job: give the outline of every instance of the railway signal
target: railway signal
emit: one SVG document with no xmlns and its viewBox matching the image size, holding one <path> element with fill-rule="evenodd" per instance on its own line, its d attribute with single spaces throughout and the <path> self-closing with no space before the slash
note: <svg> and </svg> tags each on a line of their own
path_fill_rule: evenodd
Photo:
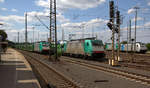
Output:
<svg viewBox="0 0 150 88">
<path fill-rule="evenodd" d="M 110 1 L 109 6 L 110 4 L 110 22 L 113 22 L 114 20 L 114 1 Z"/>
<path fill-rule="evenodd" d="M 120 16 L 120 11 L 117 10 L 116 13 L 116 28 L 115 29 L 117 30 L 115 30 L 118 35 L 118 39 L 117 40 L 118 44 L 117 55 L 117 59 L 118 61 L 122 61 L 120 57 L 120 23 L 121 25 Z"/>
<path fill-rule="evenodd" d="M 110 23 L 107 24 L 107 25 L 112 31 L 112 57 L 113 58 L 109 59 L 109 65 L 113 65 L 111 66 L 115 65 L 115 59 L 114 46 L 114 36 L 115 32 L 114 25 L 114 1 L 110 1 L 109 3 L 110 9 L 110 14 L 109 12 L 110 16 Z"/>
<path fill-rule="evenodd" d="M 120 21 L 120 11 L 116 11 L 116 19 L 117 27 L 119 27 Z"/>
<path fill-rule="evenodd" d="M 110 30 L 113 30 L 114 27 L 115 33 L 119 33 L 119 30 L 117 26 L 115 25 L 113 26 L 111 22 L 108 22 L 107 25 Z"/>
<path fill-rule="evenodd" d="M 113 28 L 115 29 L 115 33 L 117 33 L 118 35 L 119 31 L 119 28 L 117 27 Z"/>
<path fill-rule="evenodd" d="M 107 25 L 110 30 L 114 29 L 113 28 L 113 26 L 111 22 L 108 22 Z"/>
<path fill-rule="evenodd" d="M 114 45 L 114 43 L 115 38 L 114 37 L 115 33 L 119 34 L 118 35 L 118 40 L 117 38 L 118 44 L 118 48 L 117 59 L 119 62 L 120 58 L 119 56 L 120 52 L 119 54 L 120 50 L 119 52 L 120 48 L 120 26 L 121 22 L 120 17 L 120 11 L 117 10 L 115 13 L 114 5 L 114 1 L 113 0 L 109 2 L 110 7 L 110 11 L 109 16 L 110 14 L 110 19 L 108 23 L 107 24 L 107 25 L 110 30 L 112 30 L 112 38 L 111 36 L 112 44 L 112 59 L 109 60 L 109 64 L 113 66 L 117 65 L 117 61 L 115 61 Z M 116 24 L 114 23 L 115 17 L 116 15 Z"/>
<path fill-rule="evenodd" d="M 116 11 L 116 23 L 115 32 L 118 33 L 119 33 L 120 21 L 120 11 Z"/>
</svg>

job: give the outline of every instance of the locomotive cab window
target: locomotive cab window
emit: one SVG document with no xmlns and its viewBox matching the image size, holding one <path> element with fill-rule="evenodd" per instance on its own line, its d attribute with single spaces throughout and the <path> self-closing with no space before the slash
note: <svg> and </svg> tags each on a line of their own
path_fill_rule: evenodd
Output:
<svg viewBox="0 0 150 88">
<path fill-rule="evenodd" d="M 87 41 L 87 46 L 89 46 L 89 43 Z"/>
<path fill-rule="evenodd" d="M 64 48 L 64 44 L 60 47 L 63 48 Z"/>
<path fill-rule="evenodd" d="M 102 41 L 98 40 L 92 40 L 92 45 L 97 46 L 102 46 L 103 45 Z"/>
</svg>

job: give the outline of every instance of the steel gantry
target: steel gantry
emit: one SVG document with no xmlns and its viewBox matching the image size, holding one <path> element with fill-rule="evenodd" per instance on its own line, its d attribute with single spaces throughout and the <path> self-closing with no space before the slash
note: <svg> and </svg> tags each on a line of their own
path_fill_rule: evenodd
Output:
<svg viewBox="0 0 150 88">
<path fill-rule="evenodd" d="M 58 58 L 57 53 L 57 30 L 56 17 L 56 0 L 50 0 L 50 40 L 49 38 L 50 46 L 50 52 L 49 52 L 51 57 L 52 53 L 53 52 L 54 52 L 55 60 L 59 59 Z"/>
</svg>

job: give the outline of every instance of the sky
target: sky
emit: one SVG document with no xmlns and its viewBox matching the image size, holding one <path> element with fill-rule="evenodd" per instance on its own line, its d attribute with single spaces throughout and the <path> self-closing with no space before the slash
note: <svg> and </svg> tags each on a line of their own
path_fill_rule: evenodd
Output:
<svg viewBox="0 0 150 88">
<path fill-rule="evenodd" d="M 58 40 L 62 40 L 62 30 L 64 30 L 65 41 L 69 39 L 69 34 L 73 34 L 76 35 L 71 37 L 72 39 L 76 39 L 84 37 L 90 37 L 95 36 L 99 39 L 103 40 L 103 42 L 111 42 L 111 31 L 107 26 L 107 24 L 109 20 L 109 1 L 111 0 L 56 0 L 57 4 L 57 28 Z M 4 25 L 0 25 L 0 29 L 4 30 L 7 32 L 8 36 L 8 40 L 12 41 L 17 42 L 17 35 L 19 31 L 19 41 L 24 43 L 25 39 L 25 19 L 24 15 L 27 11 L 28 17 L 28 41 L 31 42 L 35 42 L 39 40 L 43 40 L 46 41 L 49 35 L 49 30 L 39 22 L 35 16 L 38 16 L 48 27 L 49 25 L 49 0 L 0 0 L 0 22 Z M 120 11 L 122 19 L 121 30 L 121 41 L 126 41 L 127 39 L 127 25 L 129 25 L 129 21 L 131 18 L 132 24 L 132 38 L 134 38 L 135 12 L 134 6 L 135 7 L 139 7 L 137 16 L 137 42 L 149 43 L 150 41 L 150 18 L 149 20 L 150 14 L 150 0 L 114 0 L 115 2 L 115 7 Z M 33 40 L 33 36 L 34 34 L 34 38 Z"/>
</svg>

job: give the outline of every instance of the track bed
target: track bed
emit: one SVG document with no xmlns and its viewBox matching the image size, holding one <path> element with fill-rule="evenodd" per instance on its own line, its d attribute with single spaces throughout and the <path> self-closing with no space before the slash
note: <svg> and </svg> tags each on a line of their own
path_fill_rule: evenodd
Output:
<svg viewBox="0 0 150 88">
<path fill-rule="evenodd" d="M 96 68 L 102 68 L 102 66 L 98 66 L 98 65 L 97 66 L 93 64 L 91 68 L 90 66 L 89 67 L 84 65 L 82 65 L 83 63 L 87 64 L 87 63 L 90 64 L 90 63 L 95 63 L 90 61 L 90 63 L 89 63 L 89 61 L 86 61 L 86 63 L 85 62 L 81 62 L 82 60 L 79 61 L 75 63 L 73 63 L 69 61 L 66 61 L 66 58 L 67 60 L 70 60 L 75 58 L 70 58 L 70 57 L 62 57 L 60 58 L 60 62 L 51 62 L 48 60 L 48 56 L 45 55 L 40 55 L 35 53 L 32 53 L 32 56 L 34 56 L 34 58 L 37 58 L 38 57 L 40 60 L 42 60 L 43 62 L 51 66 L 52 68 L 55 69 L 56 71 L 59 71 L 62 74 L 68 77 L 66 77 L 73 81 L 72 83 L 77 86 L 78 85 L 78 87 L 81 87 L 81 88 L 148 88 L 149 87 L 149 81 L 148 82 L 144 82 L 144 80 L 142 81 L 142 80 L 138 80 L 138 78 L 136 79 L 136 78 L 131 78 L 131 77 L 128 77 L 130 74 L 127 75 L 127 76 L 125 76 L 125 73 L 123 73 L 124 75 L 119 75 L 119 74 L 117 74 L 117 70 L 115 70 L 116 72 L 110 72 L 110 71 L 108 71 L 108 69 L 104 68 L 104 70 L 101 69 L 96 69 Z M 55 76 L 54 76 L 55 74 L 49 75 L 47 74 L 48 76 L 45 77 L 47 79 L 51 79 L 52 81 L 49 82 L 53 84 L 53 81 L 54 81 L 54 85 L 56 80 L 52 80 L 53 77 L 52 77 L 52 75 L 54 76 L 55 79 Z M 74 86 L 71 86 L 71 87 L 64 87 L 64 88 L 76 88 Z M 51 73 L 48 72 L 45 72 L 43 71 L 43 73 L 46 75 L 46 73 L 48 73 L 51 74 Z M 61 79 L 56 77 L 57 78 L 57 81 Z M 96 66 L 96 68 L 92 68 L 93 66 Z M 148 77 L 144 79 L 150 79 Z M 114 70 L 110 68 L 110 70 Z M 142 77 L 140 78 L 139 79 L 142 79 Z M 100 64 L 100 63 L 97 63 L 97 64 Z M 43 70 L 46 68 L 43 68 Z M 75 59 L 76 61 L 77 59 Z M 65 84 L 64 82 L 63 84 Z M 121 74 L 121 71 L 120 74 Z M 134 76 L 131 76 L 134 77 Z"/>
</svg>

